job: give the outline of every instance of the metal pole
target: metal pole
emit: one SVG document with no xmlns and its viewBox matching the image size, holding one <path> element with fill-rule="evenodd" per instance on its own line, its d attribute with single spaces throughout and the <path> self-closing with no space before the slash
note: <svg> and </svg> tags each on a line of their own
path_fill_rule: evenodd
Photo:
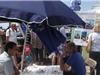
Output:
<svg viewBox="0 0 100 75">
<path fill-rule="evenodd" d="M 21 72 L 23 72 L 23 65 L 24 59 L 25 47 L 27 36 L 28 28 L 28 24 L 27 22 L 26 29 L 24 41 L 23 51 L 22 56 L 21 68 Z"/>
</svg>

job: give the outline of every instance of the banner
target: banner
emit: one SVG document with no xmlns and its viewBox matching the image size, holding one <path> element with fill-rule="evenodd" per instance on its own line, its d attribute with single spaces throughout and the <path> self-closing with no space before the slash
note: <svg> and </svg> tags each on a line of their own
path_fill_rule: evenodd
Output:
<svg viewBox="0 0 100 75">
<path fill-rule="evenodd" d="M 91 29 L 86 29 L 80 28 L 76 28 L 72 30 L 72 40 L 76 45 L 83 46 L 87 46 L 87 42 L 88 36 L 92 31 Z"/>
</svg>

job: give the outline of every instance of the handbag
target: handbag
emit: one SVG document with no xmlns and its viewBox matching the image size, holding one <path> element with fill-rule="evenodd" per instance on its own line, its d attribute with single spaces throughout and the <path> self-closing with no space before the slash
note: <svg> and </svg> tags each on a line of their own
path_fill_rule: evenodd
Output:
<svg viewBox="0 0 100 75">
<path fill-rule="evenodd" d="M 90 58 L 87 58 L 85 61 L 86 64 L 92 68 L 95 69 L 95 68 L 97 64 L 97 63 L 94 59 Z"/>
</svg>

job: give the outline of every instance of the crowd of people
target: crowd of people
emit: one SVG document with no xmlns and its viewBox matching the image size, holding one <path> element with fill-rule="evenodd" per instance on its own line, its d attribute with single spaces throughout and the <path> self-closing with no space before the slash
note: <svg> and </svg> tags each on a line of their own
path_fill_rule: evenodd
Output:
<svg viewBox="0 0 100 75">
<path fill-rule="evenodd" d="M 23 69 L 29 65 L 33 64 L 34 63 L 41 63 L 39 64 L 43 65 L 43 50 L 44 46 L 38 36 L 35 32 L 31 32 L 31 30 L 30 30 L 28 35 L 30 36 L 30 39 L 26 40 L 25 44 L 23 45 L 18 45 L 17 36 L 17 32 L 16 34 L 17 30 L 16 25 L 15 23 L 11 23 L 10 28 L 6 30 L 6 43 L 3 47 L 3 51 L 0 55 L 0 65 L 4 65 L 3 68 L 0 68 L 0 75 L 19 75 L 20 73 L 19 71 L 21 68 L 22 63 L 23 63 Z M 50 58 L 52 59 L 52 65 L 60 65 L 61 70 L 63 71 L 63 75 L 86 75 L 86 65 L 85 61 L 80 53 L 76 47 L 76 46 L 73 42 L 69 41 L 65 41 L 65 42 L 62 47 L 63 47 L 62 50 L 58 51 L 59 52 L 54 52 L 52 53 Z M 100 61 L 99 63 L 100 55 L 100 45 L 99 47 L 100 43 L 99 44 L 100 36 L 100 25 L 96 24 L 95 26 L 94 24 L 93 32 L 89 35 L 88 40 L 88 45 L 90 41 L 91 43 L 92 41 L 91 48 L 91 49 L 86 51 L 90 53 L 90 58 L 94 59 L 97 63 L 96 70 L 96 75 L 100 75 Z M 95 71 L 90 71 L 91 73 L 91 75 L 95 74 L 93 72 Z M 22 62 L 22 60 L 22 56 L 24 53 L 24 58 Z M 8 68 L 9 66 L 10 68 L 10 69 Z"/>
<path fill-rule="evenodd" d="M 3 66 L 6 68 L 4 68 L 2 73 L 0 70 L 0 75 L 1 75 L 1 73 L 4 75 L 4 74 L 6 75 L 18 75 L 18 73 L 13 74 L 15 73 L 14 72 L 13 70 L 18 71 L 19 73 L 19 71 L 21 68 L 22 63 L 23 63 L 23 69 L 29 65 L 33 63 L 33 61 L 35 62 L 41 62 L 43 65 L 42 61 L 43 63 L 43 46 L 41 41 L 37 35 L 35 35 L 37 34 L 29 31 L 28 30 L 29 34 L 27 34 L 27 38 L 25 44 L 24 43 L 24 42 L 21 44 L 18 43 L 17 36 L 17 30 L 16 23 L 14 22 L 12 22 L 7 30 L 6 29 L 5 36 L 5 42 L 4 46 L 2 45 L 3 46 L 1 51 L 2 51 L 0 54 L 0 60 L 3 61 L 2 64 L 3 65 L 4 63 L 8 64 Z M 24 52 L 24 57 L 22 62 L 22 57 L 22 56 Z M 9 72 L 9 68 L 6 67 L 10 67 L 11 69 L 10 74 Z M 35 38 L 30 39 L 31 37 L 32 36 Z M 10 64 L 9 61 L 10 61 L 12 60 L 12 61 Z M 9 60 L 6 60 L 7 57 L 7 59 L 9 58 Z M 13 49 L 13 53 L 12 51 Z M 9 55 L 10 57 L 8 57 Z M 5 60 L 3 60 L 4 58 Z M 37 63 L 39 64 L 41 63 Z M 7 71 L 7 74 L 6 73 Z"/>
</svg>

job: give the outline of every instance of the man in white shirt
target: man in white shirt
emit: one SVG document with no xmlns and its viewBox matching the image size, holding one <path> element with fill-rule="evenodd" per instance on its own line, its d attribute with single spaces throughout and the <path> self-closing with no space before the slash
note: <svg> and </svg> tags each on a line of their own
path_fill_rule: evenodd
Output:
<svg viewBox="0 0 100 75">
<path fill-rule="evenodd" d="M 5 47 L 4 51 L 5 50 L 0 56 L 0 75 L 19 75 L 19 71 L 15 70 L 14 67 L 13 62 L 11 56 L 13 56 L 15 51 L 17 47 L 16 43 L 12 42 L 8 42 L 5 46 Z"/>
<path fill-rule="evenodd" d="M 16 29 L 17 31 L 16 24 L 17 23 L 11 23 L 10 27 L 6 32 L 6 39 L 7 43 L 9 41 L 15 42 L 17 45 L 17 36 Z"/>
</svg>

